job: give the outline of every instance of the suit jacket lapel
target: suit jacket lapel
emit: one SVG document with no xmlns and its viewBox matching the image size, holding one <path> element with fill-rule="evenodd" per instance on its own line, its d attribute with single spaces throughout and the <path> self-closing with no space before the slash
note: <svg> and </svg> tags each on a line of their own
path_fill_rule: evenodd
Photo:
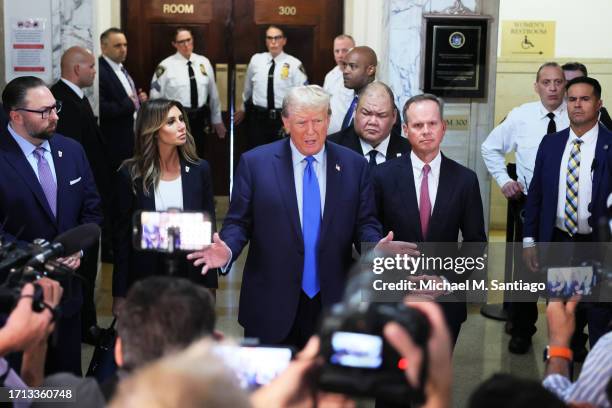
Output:
<svg viewBox="0 0 612 408">
<path fill-rule="evenodd" d="M 441 158 L 440 173 L 436 195 L 436 199 L 433 205 L 432 215 L 430 220 L 427 241 L 434 241 L 436 236 L 437 226 L 444 226 L 445 220 L 445 214 L 448 214 L 447 208 L 453 195 L 456 184 L 455 181 L 455 174 L 449 169 L 448 160 L 441 152 Z"/>
<path fill-rule="evenodd" d="M 330 143 L 326 143 L 326 181 L 326 191 L 324 208 L 322 224 L 321 223 L 320 237 L 324 237 L 327 236 L 326 231 L 329 227 L 333 218 L 335 209 L 339 207 L 338 203 L 339 197 L 338 193 L 342 191 L 341 187 L 342 183 L 342 165 L 333 147 L 330 148 Z"/>
<path fill-rule="evenodd" d="M 193 165 L 192 164 L 181 159 L 181 181 L 182 185 L 183 207 L 185 211 L 195 210 L 199 208 L 198 202 L 195 196 L 192 192 L 197 191 L 197 183 L 200 181 L 198 176 L 197 176 Z"/>
<path fill-rule="evenodd" d="M 600 123 L 598 131 L 599 131 L 596 146 L 594 160 L 592 186 L 592 195 L 591 202 L 595 202 L 595 201 L 599 195 L 600 186 L 604 171 L 607 171 L 607 162 L 606 158 L 608 149 L 611 148 L 603 134 L 605 131 Z"/>
<path fill-rule="evenodd" d="M 23 180 L 26 186 L 30 189 L 48 217 L 55 224 L 57 224 L 57 220 L 53 215 L 38 179 L 32 168 L 20 148 L 6 129 L 1 136 L 0 134 L 0 142 L 2 150 L 4 150 L 6 159 L 9 163 L 16 171 Z M 59 182 L 59 175 L 56 170 L 57 177 Z M 58 201 L 58 209 L 59 207 L 59 199 Z"/>
<path fill-rule="evenodd" d="M 408 228 L 414 228 L 419 241 L 424 241 L 420 221 L 420 216 L 416 190 L 414 182 L 414 176 L 412 162 L 409 154 L 404 157 L 406 158 L 398 159 L 394 164 L 399 167 L 399 171 L 395 172 L 396 178 L 395 182 L 399 193 L 400 202 L 406 203 L 406 210 L 408 213 L 406 218 Z"/>
<path fill-rule="evenodd" d="M 303 247 L 303 237 L 299 217 L 299 213 L 295 186 L 293 166 L 291 151 L 288 137 L 285 143 L 281 144 L 279 151 L 275 153 L 273 163 L 278 185 L 283 201 L 286 213 L 295 235 L 299 246 Z"/>
<path fill-rule="evenodd" d="M 108 63 L 102 55 L 99 59 L 100 60 L 99 65 L 107 69 L 110 78 L 120 95 L 124 97 L 128 96 L 128 95 L 120 80 L 113 69 Z"/>
<path fill-rule="evenodd" d="M 569 138 L 569 127 L 563 131 L 557 136 L 558 140 L 558 144 L 553 144 L 553 148 L 550 152 L 553 158 L 552 166 L 551 168 L 553 171 L 552 175 L 552 179 L 553 187 L 551 191 L 558 192 L 559 186 L 559 171 L 565 171 L 565 169 L 561 169 L 563 152 L 564 152 L 567 142 Z"/>
</svg>

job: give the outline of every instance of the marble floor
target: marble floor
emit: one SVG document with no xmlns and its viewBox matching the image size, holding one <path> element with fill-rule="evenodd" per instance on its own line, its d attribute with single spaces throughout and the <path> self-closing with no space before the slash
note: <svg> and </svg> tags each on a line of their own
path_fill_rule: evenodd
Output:
<svg viewBox="0 0 612 408">
<path fill-rule="evenodd" d="M 508 335 L 504 333 L 504 323 L 485 318 L 479 313 L 481 305 L 472 303 L 468 307 L 468 319 L 463 325 L 453 356 L 454 377 L 453 394 L 454 406 L 459 407 L 466 406 L 468 397 L 478 384 L 498 371 L 534 379 L 540 379 L 543 372 L 542 351 L 546 344 L 546 322 L 543 302 L 539 306 L 538 331 L 533 339 L 533 346 L 530 352 L 522 356 L 512 355 L 507 351 Z M 220 286 L 217 292 L 217 302 L 218 328 L 228 336 L 242 337 L 242 329 L 237 322 L 238 303 L 242 274 L 246 250 L 227 276 L 220 279 Z M 96 300 L 99 317 L 99 324 L 104 327 L 109 326 L 111 319 L 111 287 L 112 265 L 103 264 L 97 292 Z M 490 279 L 503 277 L 503 256 L 489 257 L 496 260 L 490 267 Z M 217 214 L 223 215 L 227 206 L 227 197 L 217 197 Z M 83 365 L 86 369 L 93 350 L 91 346 L 83 345 Z M 503 232 L 492 231 L 490 240 L 500 242 L 504 240 Z M 359 405 L 365 407 L 373 405 L 363 400 Z M 218 222 L 223 222 L 220 216 Z"/>
</svg>

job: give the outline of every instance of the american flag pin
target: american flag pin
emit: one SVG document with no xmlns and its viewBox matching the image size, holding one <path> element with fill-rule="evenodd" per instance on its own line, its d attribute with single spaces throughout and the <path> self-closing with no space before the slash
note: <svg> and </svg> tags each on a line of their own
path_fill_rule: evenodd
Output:
<svg viewBox="0 0 612 408">
<path fill-rule="evenodd" d="M 341 167 L 337 164 L 335 165 L 335 169 L 339 172 L 341 171 Z"/>
<path fill-rule="evenodd" d="M 189 174 L 190 168 L 189 166 L 185 166 L 185 170 L 187 174 L 188 172 Z"/>
<path fill-rule="evenodd" d="M 63 152 L 62 151 L 58 151 L 58 156 L 61 158 L 63 154 Z"/>
</svg>

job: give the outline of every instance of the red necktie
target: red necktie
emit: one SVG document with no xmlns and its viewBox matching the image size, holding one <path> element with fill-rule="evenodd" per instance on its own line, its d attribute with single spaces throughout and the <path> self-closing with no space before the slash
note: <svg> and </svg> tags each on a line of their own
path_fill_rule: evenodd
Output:
<svg viewBox="0 0 612 408">
<path fill-rule="evenodd" d="M 431 205 L 428 186 L 428 175 L 431 170 L 429 164 L 424 164 L 422 171 L 422 179 L 420 191 L 420 206 L 419 210 L 420 214 L 420 219 L 423 238 L 425 240 L 427 236 L 429 222 L 431 214 Z"/>
</svg>

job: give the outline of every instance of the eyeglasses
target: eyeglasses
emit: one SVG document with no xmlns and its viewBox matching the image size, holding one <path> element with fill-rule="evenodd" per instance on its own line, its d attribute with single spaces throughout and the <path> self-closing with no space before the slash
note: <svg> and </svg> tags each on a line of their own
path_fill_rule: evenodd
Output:
<svg viewBox="0 0 612 408">
<path fill-rule="evenodd" d="M 266 40 L 271 41 L 279 41 L 285 37 L 281 35 L 276 35 L 278 36 L 266 36 Z"/>
<path fill-rule="evenodd" d="M 178 41 L 175 41 L 175 44 L 180 45 L 185 45 L 190 44 L 193 40 L 193 38 L 190 38 L 182 40 Z"/>
<path fill-rule="evenodd" d="M 51 112 L 55 110 L 56 114 L 60 112 L 62 107 L 62 102 L 58 100 L 56 100 L 56 104 L 50 107 L 45 108 L 40 110 L 36 110 L 24 108 L 17 108 L 13 110 L 16 111 L 24 111 L 32 113 L 37 113 L 41 114 L 41 118 L 43 119 L 47 119 L 51 114 Z"/>
</svg>

